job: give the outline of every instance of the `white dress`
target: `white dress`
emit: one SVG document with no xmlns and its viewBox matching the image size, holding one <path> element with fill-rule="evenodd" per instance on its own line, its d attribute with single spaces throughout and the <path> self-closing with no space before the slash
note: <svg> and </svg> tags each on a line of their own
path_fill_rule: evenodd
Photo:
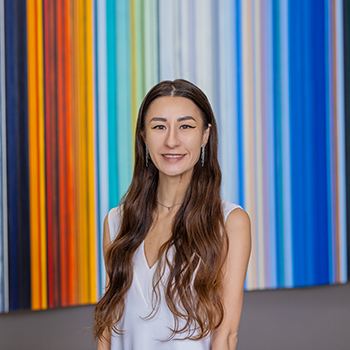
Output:
<svg viewBox="0 0 350 350">
<path fill-rule="evenodd" d="M 111 350 L 206 350 L 210 350 L 210 336 L 197 341 L 185 339 L 174 339 L 167 341 L 163 341 L 172 334 L 168 327 L 174 327 L 174 321 L 172 313 L 169 310 L 162 294 L 159 310 L 153 318 L 142 319 L 149 315 L 152 310 L 152 279 L 157 263 L 149 268 L 144 251 L 144 240 L 136 250 L 133 258 L 134 268 L 133 282 L 125 300 L 125 311 L 118 328 L 125 331 L 123 335 L 119 335 L 113 332 L 111 339 Z M 108 221 L 111 238 L 112 242 L 120 230 L 121 220 L 121 209 L 118 207 L 113 209 L 109 212 Z M 230 212 L 237 208 L 242 208 L 238 205 L 222 200 L 224 219 L 225 223 Z M 179 338 L 181 336 L 176 334 L 175 338 Z"/>
</svg>

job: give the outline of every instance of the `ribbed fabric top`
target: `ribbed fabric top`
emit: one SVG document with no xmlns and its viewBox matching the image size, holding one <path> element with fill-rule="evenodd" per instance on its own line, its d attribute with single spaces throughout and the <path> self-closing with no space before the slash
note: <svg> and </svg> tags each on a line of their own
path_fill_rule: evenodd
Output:
<svg viewBox="0 0 350 350">
<path fill-rule="evenodd" d="M 173 339 L 170 341 L 163 341 L 171 335 L 170 327 L 174 327 L 174 319 L 172 314 L 168 308 L 162 290 L 161 291 L 161 299 L 158 311 L 154 317 L 145 319 L 152 311 L 152 280 L 157 263 L 149 268 L 145 255 L 143 241 L 136 251 L 133 258 L 134 270 L 133 282 L 125 301 L 125 311 L 118 328 L 125 331 L 123 335 L 112 333 L 111 346 L 111 350 L 139 350 L 143 349 L 156 350 L 210 350 L 210 337 L 196 341 L 185 339 Z M 114 208 L 109 212 L 108 219 L 111 240 L 114 240 L 120 230 L 121 220 L 121 207 Z M 235 209 L 242 207 L 222 199 L 223 214 L 225 223 L 230 212 Z M 181 337 L 177 334 L 176 338 Z M 166 278 L 166 274 L 162 278 Z"/>
</svg>

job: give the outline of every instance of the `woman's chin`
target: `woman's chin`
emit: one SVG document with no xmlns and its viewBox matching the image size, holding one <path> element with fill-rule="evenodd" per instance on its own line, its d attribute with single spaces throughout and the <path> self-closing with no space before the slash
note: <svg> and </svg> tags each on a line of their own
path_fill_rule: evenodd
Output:
<svg viewBox="0 0 350 350">
<path fill-rule="evenodd" d="M 183 176 L 183 175 L 191 173 L 193 169 L 193 167 L 189 169 L 185 169 L 178 167 L 175 168 L 175 167 L 171 169 L 167 167 L 167 169 L 161 168 L 159 170 L 159 175 L 161 175 L 164 177 L 172 177 Z"/>
</svg>

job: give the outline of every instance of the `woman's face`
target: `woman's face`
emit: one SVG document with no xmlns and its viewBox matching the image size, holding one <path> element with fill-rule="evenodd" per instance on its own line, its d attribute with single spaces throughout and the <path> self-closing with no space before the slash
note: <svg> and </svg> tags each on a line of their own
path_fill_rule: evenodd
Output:
<svg viewBox="0 0 350 350">
<path fill-rule="evenodd" d="M 210 127 L 203 131 L 203 122 L 200 110 L 191 100 L 183 97 L 174 97 L 166 96 L 158 98 L 151 103 L 145 118 L 145 142 L 148 146 L 149 150 L 150 158 L 161 174 L 169 176 L 191 175 L 194 166 L 199 159 L 201 151 L 201 146 L 206 145 L 209 135 Z"/>
</svg>

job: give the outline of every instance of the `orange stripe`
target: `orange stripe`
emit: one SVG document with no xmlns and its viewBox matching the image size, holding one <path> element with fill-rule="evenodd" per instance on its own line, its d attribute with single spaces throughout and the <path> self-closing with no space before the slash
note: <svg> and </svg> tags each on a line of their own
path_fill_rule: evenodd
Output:
<svg viewBox="0 0 350 350">
<path fill-rule="evenodd" d="M 37 92 L 37 65 L 36 48 L 37 44 L 36 39 L 36 12 L 32 2 L 27 0 L 27 32 L 28 78 L 28 110 L 29 132 L 29 166 L 30 200 L 30 212 L 31 266 L 31 300 L 33 309 L 40 309 L 40 268 L 39 251 L 40 227 L 38 214 L 39 202 L 39 185 L 38 181 L 39 177 L 38 168 L 39 163 L 38 148 L 38 117 Z"/>
<path fill-rule="evenodd" d="M 79 132 L 80 140 L 79 144 L 80 166 L 80 213 L 81 225 L 79 233 L 80 242 L 79 246 L 81 249 L 80 262 L 82 282 L 81 287 L 81 302 L 85 304 L 89 302 L 88 277 L 88 220 L 87 216 L 88 208 L 88 199 L 87 194 L 88 190 L 87 181 L 87 136 L 86 132 L 87 128 L 86 111 L 86 60 L 85 29 L 85 17 L 84 0 L 78 0 L 78 59 L 79 65 L 78 69 L 79 73 L 78 81 L 79 95 L 79 104 L 80 110 L 79 117 L 80 125 Z"/>
<path fill-rule="evenodd" d="M 39 138 L 38 142 L 39 146 L 39 169 L 40 203 L 40 211 L 39 209 L 40 222 L 40 274 L 41 308 L 47 308 L 47 266 L 46 243 L 46 215 L 45 166 L 45 153 L 44 114 L 44 74 L 43 51 L 43 16 L 42 0 L 37 0 L 36 4 L 37 8 L 37 16 L 36 20 L 37 26 L 37 57 L 38 67 L 37 72 L 38 92 L 37 96 L 38 100 L 38 132 Z"/>
<path fill-rule="evenodd" d="M 87 255 L 87 266 L 89 266 L 88 274 L 89 292 L 89 302 L 93 303 L 97 301 L 96 268 L 96 248 L 95 237 L 96 233 L 95 228 L 95 202 L 94 193 L 95 189 L 94 168 L 94 120 L 93 107 L 94 103 L 93 88 L 93 64 L 92 60 L 93 54 L 93 49 L 92 44 L 93 42 L 92 7 L 91 1 L 87 1 L 85 6 L 86 12 L 86 74 L 87 98 L 86 102 L 87 120 L 87 169 L 88 177 L 87 181 L 88 191 L 88 243 L 89 243 Z"/>
</svg>

